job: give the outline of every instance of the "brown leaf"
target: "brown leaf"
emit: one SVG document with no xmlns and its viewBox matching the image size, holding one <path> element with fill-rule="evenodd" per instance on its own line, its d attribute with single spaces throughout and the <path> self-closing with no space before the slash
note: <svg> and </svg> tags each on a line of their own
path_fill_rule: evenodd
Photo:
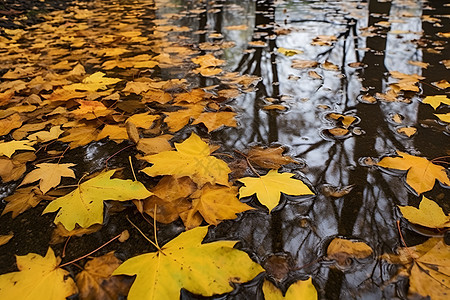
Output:
<svg viewBox="0 0 450 300">
<path fill-rule="evenodd" d="M 32 161 L 36 159 L 35 153 L 29 152 L 23 152 L 25 153 L 20 153 L 13 156 L 12 158 L 0 157 L 0 175 L 4 183 L 11 181 L 19 180 L 26 170 L 26 164 L 28 161 Z"/>
<path fill-rule="evenodd" d="M 2 215 L 12 211 L 12 218 L 14 218 L 18 215 L 24 212 L 28 209 L 37 205 L 38 205 L 41 200 L 51 200 L 54 198 L 47 196 L 43 196 L 39 189 L 35 187 L 26 187 L 28 188 L 17 189 L 14 194 L 5 198 L 4 201 L 8 202 L 5 208 L 2 213 Z"/>
<path fill-rule="evenodd" d="M 366 258 L 372 255 L 373 251 L 371 247 L 366 244 L 362 242 L 353 241 L 340 238 L 334 238 L 329 245 L 327 249 L 327 255 L 328 259 L 335 260 L 337 264 L 344 267 L 349 265 L 351 263 L 349 259 L 351 258 L 362 259 Z"/>
<path fill-rule="evenodd" d="M 19 114 L 18 115 L 17 113 L 10 116 L 0 120 L 0 136 L 6 135 L 7 134 L 12 130 L 18 128 L 22 126 L 22 120 Z"/>
<path fill-rule="evenodd" d="M 279 169 L 283 165 L 291 163 L 299 163 L 289 156 L 283 156 L 283 152 L 286 150 L 282 147 L 272 147 L 266 148 L 259 146 L 257 146 L 250 149 L 248 153 L 248 159 L 252 162 L 263 168 L 272 169 Z"/>
</svg>

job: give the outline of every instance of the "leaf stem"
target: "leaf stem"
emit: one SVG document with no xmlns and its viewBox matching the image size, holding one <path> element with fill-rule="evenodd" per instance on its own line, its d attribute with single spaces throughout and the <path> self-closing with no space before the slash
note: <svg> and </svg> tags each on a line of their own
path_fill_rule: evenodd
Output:
<svg viewBox="0 0 450 300">
<path fill-rule="evenodd" d="M 120 234 L 116 236 L 96 249 L 83 256 L 68 262 L 58 266 L 60 268 L 64 267 L 65 266 L 69 265 L 82 259 L 98 251 L 110 243 L 117 239 L 122 235 Z"/>
<path fill-rule="evenodd" d="M 131 156 L 128 157 L 129 161 L 131 170 L 135 181 L 137 181 L 137 180 L 134 170 L 131 158 Z"/>
<path fill-rule="evenodd" d="M 135 227 L 142 236 L 154 246 L 160 251 L 162 252 L 160 247 L 156 243 L 152 241 L 130 220 L 128 216 L 126 216 L 127 219 L 133 227 Z"/>
<path fill-rule="evenodd" d="M 245 158 L 248 165 L 253 172 L 260 178 L 262 177 L 259 174 L 250 162 L 248 158 L 248 156 L 241 152 L 237 150 L 234 150 L 235 152 L 239 154 Z"/>
</svg>

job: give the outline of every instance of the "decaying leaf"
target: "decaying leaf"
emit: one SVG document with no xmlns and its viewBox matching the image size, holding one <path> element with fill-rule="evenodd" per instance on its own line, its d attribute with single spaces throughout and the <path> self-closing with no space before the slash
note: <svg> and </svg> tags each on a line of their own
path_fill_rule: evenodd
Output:
<svg viewBox="0 0 450 300">
<path fill-rule="evenodd" d="M 43 297 L 54 300 L 65 299 L 77 292 L 77 287 L 67 271 L 59 268 L 60 258 L 55 257 L 53 250 L 49 248 L 45 257 L 32 253 L 22 256 L 16 256 L 17 264 L 19 271 L 0 275 L 0 299 L 43 299 Z"/>
<path fill-rule="evenodd" d="M 183 288 L 193 293 L 205 296 L 230 292 L 234 289 L 229 283 L 234 282 L 245 282 L 252 279 L 263 270 L 260 266 L 252 261 L 245 252 L 233 248 L 235 241 L 221 241 L 201 244 L 209 227 L 198 227 L 182 233 L 162 247 L 157 252 L 140 255 L 127 260 L 113 272 L 113 275 L 137 275 L 128 295 L 128 299 L 150 300 L 163 298 L 168 299 L 178 299 L 180 295 L 180 289 Z"/>
<path fill-rule="evenodd" d="M 450 180 L 447 175 L 445 170 L 442 166 L 436 165 L 424 158 L 410 155 L 406 153 L 397 151 L 397 157 L 384 157 L 377 165 L 382 167 L 407 171 L 406 182 L 412 188 L 419 194 L 431 190 L 434 186 L 436 179 L 445 185 L 450 186 Z"/>
<path fill-rule="evenodd" d="M 288 195 L 310 195 L 314 194 L 301 180 L 290 178 L 296 174 L 288 173 L 278 173 L 277 170 L 271 170 L 265 175 L 257 178 L 253 177 L 245 177 L 238 180 L 246 185 L 239 189 L 240 198 L 248 197 L 256 194 L 259 202 L 268 208 L 270 213 L 278 204 L 281 198 L 281 193 Z"/>
<path fill-rule="evenodd" d="M 412 223 L 431 228 L 443 228 L 450 227 L 450 216 L 445 214 L 440 206 L 435 202 L 423 196 L 418 209 L 414 207 L 410 206 L 399 206 L 399 208 L 404 218 L 405 218 Z"/>
<path fill-rule="evenodd" d="M 28 209 L 37 205 L 43 200 L 51 200 L 54 198 L 46 196 L 43 196 L 39 189 L 36 187 L 29 187 L 25 188 L 17 189 L 14 194 L 5 198 L 4 201 L 8 202 L 5 208 L 2 213 L 2 215 L 12 211 L 12 218 L 14 218 Z"/>
<path fill-rule="evenodd" d="M 305 280 L 299 280 L 291 284 L 286 292 L 287 293 L 283 296 L 282 292 L 272 283 L 268 280 L 264 280 L 263 287 L 264 298 L 267 300 L 300 300 L 318 300 L 318 295 L 317 291 L 314 286 L 310 277 L 309 279 Z"/>
<path fill-rule="evenodd" d="M 125 201 L 135 199 L 143 199 L 153 195 L 140 182 L 128 180 L 116 179 L 109 179 L 115 173 L 115 169 L 100 174 L 93 178 L 80 184 L 77 189 L 68 194 L 53 201 L 46 207 L 43 213 L 53 212 L 59 210 L 57 215 L 54 220 L 55 224 L 62 223 L 66 229 L 70 231 L 74 229 L 76 224 L 79 224 L 82 228 L 86 228 L 94 224 L 102 224 L 103 220 L 103 201 L 108 200 Z"/>
<path fill-rule="evenodd" d="M 52 233 L 51 239 L 50 240 L 50 244 L 56 244 L 61 243 L 67 240 L 68 237 L 77 236 L 75 237 L 80 237 L 86 234 L 90 234 L 99 231 L 102 227 L 103 226 L 99 224 L 95 224 L 87 228 L 82 228 L 77 226 L 76 228 L 70 231 L 69 231 L 60 223 L 58 223 Z"/>
<path fill-rule="evenodd" d="M 12 156 L 12 158 L 0 157 L 0 176 L 3 182 L 5 183 L 10 181 L 14 181 L 20 179 L 26 170 L 26 162 L 32 161 L 36 159 L 36 155 L 31 152 L 25 152 L 23 153 L 19 153 Z"/>
<path fill-rule="evenodd" d="M 373 251 L 371 247 L 364 243 L 340 238 L 334 238 L 328 246 L 327 251 L 327 258 L 331 260 L 335 260 L 339 266 L 343 266 L 344 267 L 349 265 L 349 258 L 363 259 L 368 257 L 372 255 Z"/>
<path fill-rule="evenodd" d="M 181 143 L 175 143 L 176 151 L 166 151 L 153 155 L 145 156 L 142 158 L 154 165 L 146 168 L 141 171 L 150 176 L 171 175 L 178 177 L 188 176 L 201 187 L 207 183 L 228 185 L 228 175 L 231 171 L 225 162 L 210 155 L 210 147 L 204 142 L 193 132 L 190 137 Z"/>
<path fill-rule="evenodd" d="M 249 160 L 254 163 L 263 168 L 272 169 L 279 169 L 283 165 L 291 163 L 299 163 L 291 157 L 283 154 L 285 150 L 283 147 L 270 147 L 266 148 L 259 146 L 255 146 L 257 147 L 252 147 L 249 151 L 247 155 Z"/>
<path fill-rule="evenodd" d="M 122 262 L 114 256 L 114 252 L 110 252 L 102 256 L 93 258 L 85 264 L 83 271 L 77 274 L 76 281 L 79 291 L 79 297 L 84 300 L 89 300 L 102 299 L 106 300 L 111 299 L 111 300 L 116 299 L 121 295 L 126 296 L 131 285 L 118 276 L 111 276 L 112 273 Z"/>
<path fill-rule="evenodd" d="M 221 111 L 223 112 L 205 112 L 200 114 L 195 120 L 192 124 L 194 125 L 196 124 L 203 123 L 207 128 L 209 132 L 213 131 L 220 128 L 220 127 L 225 126 L 236 127 L 237 125 L 236 121 L 234 118 L 237 113 L 231 112 Z"/>
<path fill-rule="evenodd" d="M 75 166 L 76 165 L 71 163 L 63 164 L 42 163 L 36 165 L 37 168 L 26 175 L 22 182 L 19 186 L 31 183 L 40 180 L 39 185 L 41 190 L 43 194 L 47 193 L 50 189 L 57 186 L 60 182 L 62 177 L 68 177 L 75 178 L 74 171 L 68 168 Z"/>
<path fill-rule="evenodd" d="M 15 151 L 20 150 L 35 151 L 35 149 L 31 146 L 35 143 L 33 142 L 28 140 L 25 140 L 21 141 L 17 141 L 1 142 L 0 145 L 0 155 L 4 155 L 8 157 L 11 157 L 14 153 Z"/>
<path fill-rule="evenodd" d="M 14 236 L 14 234 L 9 234 L 7 235 L 0 235 L 0 246 L 5 244 L 9 242 Z"/>
</svg>

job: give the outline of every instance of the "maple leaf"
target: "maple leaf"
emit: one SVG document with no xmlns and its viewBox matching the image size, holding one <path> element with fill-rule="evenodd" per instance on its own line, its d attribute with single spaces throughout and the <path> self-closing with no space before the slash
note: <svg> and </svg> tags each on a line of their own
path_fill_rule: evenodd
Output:
<svg viewBox="0 0 450 300">
<path fill-rule="evenodd" d="M 68 135 L 65 136 L 61 138 L 59 138 L 59 141 L 64 142 L 70 142 L 70 147 L 73 148 L 80 146 L 83 146 L 97 139 L 98 133 L 98 131 L 96 127 L 90 126 L 78 126 L 67 130 Z"/>
<path fill-rule="evenodd" d="M 279 203 L 281 195 L 281 193 L 289 195 L 310 195 L 314 194 L 301 180 L 290 178 L 296 174 L 290 173 L 278 173 L 277 170 L 271 170 L 265 175 L 257 178 L 253 177 L 245 177 L 238 180 L 246 185 L 239 189 L 240 198 L 256 195 L 260 203 L 268 208 L 270 213 Z"/>
<path fill-rule="evenodd" d="M 283 156 L 282 153 L 286 150 L 282 147 L 274 147 L 264 148 L 260 146 L 256 146 L 251 148 L 248 153 L 248 159 L 252 162 L 263 168 L 272 169 L 279 169 L 283 165 L 291 163 L 299 163 L 289 156 Z"/>
<path fill-rule="evenodd" d="M 391 263 L 406 265 L 398 274 L 409 274 L 409 294 L 419 294 L 425 297 L 429 296 L 432 300 L 445 300 L 449 298 L 450 275 L 450 268 L 448 262 L 450 247 L 444 243 L 443 238 L 431 238 L 424 243 L 413 247 L 398 249 L 398 255 L 393 255 L 385 254 L 381 257 Z"/>
<path fill-rule="evenodd" d="M 192 204 L 192 209 L 183 213 L 185 214 L 182 218 L 187 229 L 193 228 L 199 225 L 198 220 L 195 216 L 198 212 L 203 217 L 208 224 L 217 225 L 223 220 L 228 219 L 235 219 L 237 213 L 244 212 L 253 208 L 239 201 L 236 196 L 238 192 L 236 187 L 232 187 L 214 186 L 207 183 L 203 187 L 202 189 L 195 192 L 190 196 L 193 199 Z"/>
<path fill-rule="evenodd" d="M 443 228 L 450 227 L 450 216 L 445 214 L 442 209 L 437 203 L 423 196 L 418 209 L 414 207 L 410 206 L 399 206 L 399 208 L 404 218 L 405 218 L 412 223 L 431 228 Z"/>
<path fill-rule="evenodd" d="M 73 230 L 78 223 L 82 228 L 86 228 L 96 223 L 103 224 L 103 200 L 110 200 L 125 201 L 135 199 L 141 199 L 146 198 L 152 195 L 140 182 L 128 180 L 116 179 L 109 179 L 117 170 L 111 170 L 100 174 L 93 178 L 80 184 L 79 187 L 70 193 L 51 202 L 44 210 L 42 214 L 60 210 L 54 220 L 55 224 L 62 223 L 67 230 Z"/>
<path fill-rule="evenodd" d="M 201 244 L 209 227 L 197 227 L 197 228 L 184 232 L 166 244 L 157 252 L 140 255 L 127 260 L 113 272 L 113 275 L 137 275 L 128 295 L 129 300 L 178 299 L 180 296 L 180 289 L 183 288 L 193 293 L 205 296 L 230 292 L 234 289 L 229 282 L 241 283 L 252 279 L 263 270 L 260 266 L 251 260 L 245 252 L 233 248 L 236 243 L 235 241 L 220 241 Z"/>
<path fill-rule="evenodd" d="M 60 126 L 52 126 L 49 131 L 42 131 L 32 134 L 26 138 L 30 139 L 28 140 L 33 140 L 41 142 L 47 142 L 58 138 L 64 131 L 60 129 Z"/>
<path fill-rule="evenodd" d="M 101 102 L 95 101 L 76 100 L 79 104 L 80 102 L 80 106 L 79 108 L 75 110 L 70 112 L 71 114 L 77 118 L 81 119 L 92 120 L 102 116 L 110 115 L 113 111 L 104 106 Z"/>
<path fill-rule="evenodd" d="M 442 121 L 448 123 L 450 123 L 450 113 L 445 113 L 447 114 L 433 114 L 436 116 Z"/>
<path fill-rule="evenodd" d="M 220 128 L 220 127 L 225 126 L 236 127 L 237 125 L 236 121 L 234 117 L 237 113 L 224 111 L 222 112 L 205 112 L 200 114 L 192 124 L 194 125 L 196 124 L 203 123 L 207 128 L 209 132 L 213 131 Z"/>
<path fill-rule="evenodd" d="M 432 106 L 435 111 L 441 104 L 443 104 L 450 105 L 450 100 L 447 95 L 436 95 L 434 96 L 428 96 L 424 98 L 422 102 L 426 104 L 428 104 Z"/>
<path fill-rule="evenodd" d="M 113 140 L 117 142 L 120 142 L 128 138 L 128 136 L 126 128 L 118 125 L 111 125 L 107 124 L 101 131 L 96 138 L 96 140 L 100 140 L 104 138 L 109 137 L 109 139 Z"/>
<path fill-rule="evenodd" d="M 443 166 L 436 165 L 424 158 L 413 156 L 403 152 L 397 151 L 398 157 L 384 157 L 377 165 L 382 167 L 407 171 L 406 183 L 419 194 L 421 194 L 432 189 L 434 186 L 436 179 L 448 186 L 450 185 L 450 181 Z"/>
<path fill-rule="evenodd" d="M 148 113 L 135 114 L 130 117 L 125 121 L 127 122 L 131 122 L 137 127 L 147 129 L 151 127 L 154 121 L 160 118 L 160 116 L 158 115 L 151 115 L 147 112 Z"/>
<path fill-rule="evenodd" d="M 9 242 L 14 236 L 14 234 L 9 234 L 7 235 L 0 235 L 0 246 L 5 244 Z"/>
<path fill-rule="evenodd" d="M 303 53 L 303 51 L 294 49 L 289 49 L 281 47 L 279 47 L 276 51 L 288 57 Z"/>
<path fill-rule="evenodd" d="M 144 156 L 143 159 L 154 165 L 146 168 L 141 171 L 150 176 L 171 175 L 178 177 L 188 176 L 201 187 L 206 183 L 228 185 L 228 175 L 231 171 L 225 162 L 210 155 L 210 147 L 204 142 L 193 132 L 190 137 L 181 143 L 175 143 L 176 151 L 165 151 L 154 155 Z"/>
<path fill-rule="evenodd" d="M 192 118 L 196 118 L 201 114 L 203 110 L 203 106 L 195 105 L 190 105 L 192 106 L 187 106 L 187 109 L 185 109 L 179 110 L 175 112 L 165 113 L 167 115 L 165 119 L 164 118 L 164 122 L 166 122 L 169 127 L 170 131 L 174 132 L 178 131 L 188 124 L 191 119 Z"/>
<path fill-rule="evenodd" d="M 39 189 L 35 187 L 26 187 L 28 188 L 17 189 L 13 195 L 9 196 L 4 199 L 7 203 L 5 208 L 2 213 L 2 215 L 12 211 L 12 218 L 14 218 L 28 209 L 36 206 L 43 200 L 51 200 L 54 198 L 46 196 L 43 196 Z"/>
<path fill-rule="evenodd" d="M 20 271 L 0 275 L 0 299 L 52 299 L 57 300 L 66 298 L 76 293 L 77 289 L 73 279 L 69 276 L 69 272 L 59 268 L 60 258 L 56 258 L 52 249 L 49 248 L 45 257 L 32 253 L 22 256 L 16 256 L 17 266 Z"/>
<path fill-rule="evenodd" d="M 317 300 L 318 298 L 317 290 L 315 288 L 310 277 L 306 280 L 299 280 L 291 284 L 287 290 L 284 296 L 280 290 L 268 280 L 264 280 L 262 290 L 263 288 L 264 299 L 269 300 L 280 300 L 284 299 L 289 300 Z"/>
<path fill-rule="evenodd" d="M 76 83 L 69 85 L 64 86 L 63 89 L 69 90 L 72 91 L 78 90 L 87 91 L 96 91 L 100 89 L 104 89 L 108 86 L 106 85 L 111 85 L 116 83 L 122 80 L 123 79 L 104 77 L 106 73 L 99 72 L 97 72 L 83 79 L 82 83 Z"/>
<path fill-rule="evenodd" d="M 60 184 L 61 177 L 68 177 L 75 178 L 74 171 L 68 168 L 76 165 L 72 163 L 62 164 L 42 163 L 36 165 L 37 168 L 26 175 L 22 182 L 19 186 L 28 184 L 38 180 L 40 180 L 39 186 L 43 194 L 47 192 L 52 188 Z"/>
<path fill-rule="evenodd" d="M 125 296 L 128 292 L 130 286 L 121 278 L 117 276 L 111 277 L 112 272 L 121 264 L 121 261 L 114 256 L 114 252 L 110 252 L 102 256 L 93 258 L 85 264 L 83 271 L 77 274 L 75 279 L 79 290 L 79 295 L 81 299 L 105 299 L 103 300 L 112 299 L 110 300 L 117 299 L 119 295 Z"/>
<path fill-rule="evenodd" d="M 10 157 L 13 155 L 15 151 L 20 150 L 29 150 L 34 151 L 36 150 L 32 147 L 30 146 L 34 144 L 34 142 L 28 140 L 25 140 L 21 141 L 14 141 L 4 142 L 0 143 L 0 155 L 6 155 L 4 156 Z"/>
<path fill-rule="evenodd" d="M 164 151 L 168 151 L 172 150 L 172 147 L 168 141 L 169 140 L 174 136 L 171 135 L 163 135 L 158 137 L 150 138 L 145 138 L 139 139 L 138 143 L 137 144 L 137 148 L 138 150 L 143 152 L 147 155 L 149 155 L 159 153 Z"/>
</svg>

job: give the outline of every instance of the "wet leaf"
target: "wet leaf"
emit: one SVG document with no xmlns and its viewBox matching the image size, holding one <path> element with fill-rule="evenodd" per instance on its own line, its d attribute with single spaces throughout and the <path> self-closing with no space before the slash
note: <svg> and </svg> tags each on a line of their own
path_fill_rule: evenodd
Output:
<svg viewBox="0 0 450 300">
<path fill-rule="evenodd" d="M 240 198 L 248 197 L 256 194 L 259 202 L 268 208 L 270 213 L 278 204 L 281 198 L 281 193 L 288 195 L 310 195 L 314 194 L 301 180 L 290 178 L 296 174 L 288 173 L 278 173 L 277 170 L 271 170 L 265 175 L 257 178 L 253 177 L 245 177 L 238 180 L 246 185 L 239 189 Z"/>
<path fill-rule="evenodd" d="M 436 95 L 434 96 L 428 96 L 424 98 L 422 102 L 430 105 L 436 110 L 441 104 L 450 105 L 450 98 L 449 98 L 445 95 Z"/>
<path fill-rule="evenodd" d="M 447 114 L 433 114 L 436 116 L 442 121 L 448 123 L 450 123 L 450 113 L 445 113 Z"/>
<path fill-rule="evenodd" d="M 16 256 L 17 264 L 19 271 L 0 275 L 0 299 L 56 299 L 54 300 L 64 299 L 76 293 L 77 289 L 75 284 L 68 272 L 58 267 L 60 262 L 60 258 L 55 257 L 53 250 L 49 248 L 45 257 L 32 253 L 22 256 Z"/>
<path fill-rule="evenodd" d="M 450 216 L 445 214 L 440 206 L 435 202 L 423 196 L 418 209 L 414 207 L 410 206 L 399 206 L 399 208 L 404 218 L 405 218 L 412 223 L 431 228 L 443 228 L 450 227 Z"/>
<path fill-rule="evenodd" d="M 450 83 L 446 80 L 441 80 L 437 82 L 433 82 L 432 84 L 437 87 L 441 89 L 446 89 L 450 87 Z"/>
<path fill-rule="evenodd" d="M 149 155 L 159 153 L 164 151 L 168 151 L 172 150 L 172 147 L 168 141 L 169 140 L 174 136 L 171 135 L 163 135 L 158 137 L 150 138 L 145 138 L 139 139 L 138 143 L 137 144 L 137 149 L 147 155 Z"/>
<path fill-rule="evenodd" d="M 28 184 L 39 180 L 39 187 L 43 194 L 47 193 L 51 188 L 55 187 L 60 184 L 61 177 L 68 177 L 75 178 L 75 173 L 69 168 L 75 166 L 75 164 L 69 163 L 65 164 L 43 163 L 35 165 L 37 168 L 26 175 L 22 182 L 19 186 Z"/>
<path fill-rule="evenodd" d="M 221 241 L 201 244 L 207 232 L 208 227 L 199 227 L 182 233 L 162 247 L 159 251 L 134 257 L 126 261 L 114 271 L 113 275 L 137 275 L 127 298 L 131 300 L 137 299 L 142 300 L 158 299 L 162 296 L 166 299 L 178 299 L 180 295 L 180 289 L 183 288 L 193 293 L 205 296 L 230 292 L 233 288 L 230 283 L 246 282 L 252 279 L 263 270 L 260 266 L 252 261 L 245 252 L 233 248 L 235 241 Z"/>
<path fill-rule="evenodd" d="M 364 243 L 340 238 L 334 238 L 328 246 L 327 249 L 327 255 L 328 259 L 336 261 L 338 265 L 344 267 L 350 264 L 349 258 L 363 259 L 372 255 L 373 251 L 371 247 Z"/>
<path fill-rule="evenodd" d="M 79 237 L 99 231 L 102 227 L 103 226 L 99 224 L 95 224 L 87 228 L 82 228 L 78 226 L 74 229 L 70 231 L 69 231 L 60 223 L 58 223 L 52 233 L 51 239 L 50 240 L 50 244 L 56 244 L 61 243 L 68 240 L 66 238 L 74 236 Z"/>
<path fill-rule="evenodd" d="M 0 155 L 4 155 L 8 157 L 11 157 L 16 151 L 20 150 L 35 151 L 35 149 L 31 146 L 35 143 L 33 142 L 28 140 L 25 140 L 21 141 L 14 141 L 4 142 L 0 143 Z"/>
<path fill-rule="evenodd" d="M 9 234 L 7 235 L 0 235 L 0 246 L 5 244 L 9 242 L 14 236 L 14 234 Z"/>
<path fill-rule="evenodd" d="M 293 49 L 288 49 L 281 47 L 280 47 L 276 50 L 280 53 L 284 55 L 289 57 L 292 56 L 303 53 L 304 52 L 299 50 Z"/>
<path fill-rule="evenodd" d="M 266 148 L 257 146 L 250 149 L 247 155 L 249 160 L 254 163 L 263 168 L 272 169 L 279 169 L 283 165 L 291 163 L 299 163 L 291 157 L 283 154 L 285 150 L 283 147 L 272 147 Z"/>
<path fill-rule="evenodd" d="M 12 130 L 21 127 L 22 123 L 22 120 L 19 114 L 14 114 L 12 115 L 0 120 L 0 136 L 2 136 L 7 134 Z"/>
<path fill-rule="evenodd" d="M 154 165 L 146 168 L 141 171 L 150 176 L 171 175 L 178 177 L 188 176 L 201 187 L 206 183 L 228 185 L 228 175 L 231 171 L 225 162 L 218 159 L 210 155 L 210 147 L 204 142 L 193 132 L 190 137 L 181 143 L 175 143 L 176 151 L 166 151 L 153 155 L 142 157 L 147 161 Z"/>
<path fill-rule="evenodd" d="M 41 142 L 47 142 L 58 138 L 64 131 L 60 129 L 60 126 L 52 126 L 49 131 L 42 131 L 29 135 L 28 138 L 29 140 Z"/>
<path fill-rule="evenodd" d="M 221 112 L 206 112 L 202 113 L 194 120 L 193 125 L 203 123 L 207 128 L 209 132 L 219 129 L 223 126 L 236 127 L 237 125 L 235 118 L 236 113 L 232 112 L 223 111 Z"/>
<path fill-rule="evenodd" d="M 292 63 L 291 67 L 297 69 L 301 69 L 314 68 L 318 66 L 320 64 L 316 61 L 302 60 L 293 60 Z"/>
<path fill-rule="evenodd" d="M 105 299 L 103 300 L 112 299 L 110 300 L 117 299 L 119 295 L 125 296 L 128 292 L 130 286 L 121 278 L 117 276 L 110 277 L 113 272 L 122 262 L 114 256 L 114 252 L 110 252 L 102 256 L 93 258 L 86 263 L 83 269 L 76 277 L 76 281 L 79 291 L 79 295 L 80 299 Z"/>
<path fill-rule="evenodd" d="M 29 187 L 27 188 L 17 189 L 14 194 L 5 198 L 4 201 L 8 202 L 5 208 L 2 213 L 2 215 L 12 211 L 12 218 L 14 218 L 28 209 L 37 206 L 41 200 L 51 200 L 54 198 L 43 196 L 42 193 L 35 187 Z"/>
<path fill-rule="evenodd" d="M 318 299 L 318 294 L 312 282 L 311 278 L 305 280 L 299 280 L 291 284 L 287 290 L 285 295 L 283 296 L 282 292 L 274 285 L 268 280 L 264 280 L 262 290 L 263 288 L 264 299 L 269 300 L 280 300 L 284 299 L 289 300 L 295 300 L 299 299 L 306 300 L 314 300 Z"/>
<path fill-rule="evenodd" d="M 153 195 L 140 182 L 128 180 L 116 179 L 109 179 L 115 173 L 115 169 L 100 174 L 93 178 L 80 184 L 79 187 L 70 193 L 51 202 L 45 209 L 43 213 L 53 212 L 59 210 L 57 215 L 54 220 L 55 224 L 61 223 L 69 231 L 74 229 L 76 224 L 79 224 L 82 228 L 86 228 L 94 224 L 102 224 L 103 220 L 103 201 L 108 200 L 125 201 L 135 199 L 142 199 Z"/>
<path fill-rule="evenodd" d="M 12 158 L 0 157 L 0 176 L 2 179 L 3 183 L 20 179 L 26 170 L 26 162 L 32 161 L 36 159 L 36 154 L 29 152 L 23 152 L 25 153 L 20 153 L 13 156 Z"/>
<path fill-rule="evenodd" d="M 408 137 L 410 137 L 416 134 L 417 132 L 417 128 L 413 127 L 402 127 L 397 129 L 397 132 L 404 135 Z"/>
<path fill-rule="evenodd" d="M 97 72 L 83 79 L 82 83 L 76 83 L 69 85 L 64 86 L 63 89 L 71 91 L 79 90 L 84 91 L 96 91 L 102 89 L 106 89 L 108 85 L 111 85 L 116 83 L 122 80 L 123 79 L 103 77 L 107 74 L 101 72 Z"/>
<path fill-rule="evenodd" d="M 384 157 L 377 165 L 382 167 L 407 171 L 407 175 L 406 180 L 407 184 L 419 194 L 421 194 L 432 189 L 434 186 L 436 180 L 450 187 L 450 180 L 448 177 L 444 168 L 429 161 L 425 158 L 410 155 L 403 152 L 397 151 L 397 157 Z"/>
</svg>

